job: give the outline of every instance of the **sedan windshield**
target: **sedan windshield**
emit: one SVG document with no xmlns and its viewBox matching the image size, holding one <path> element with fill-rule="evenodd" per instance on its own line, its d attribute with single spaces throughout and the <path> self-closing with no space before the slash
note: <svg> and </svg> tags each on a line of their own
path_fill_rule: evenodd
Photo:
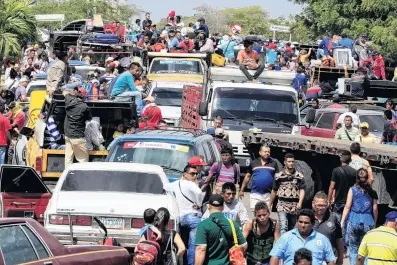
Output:
<svg viewBox="0 0 397 265">
<path fill-rule="evenodd" d="M 83 191 L 92 192 L 96 191 L 105 192 L 119 192 L 138 193 L 159 194 L 163 194 L 163 184 L 159 175 L 153 173 L 122 171 L 105 171 L 87 170 L 83 171 L 79 170 L 69 171 L 61 188 L 61 191 Z"/>
<path fill-rule="evenodd" d="M 191 60 L 180 60 L 176 59 L 174 60 L 153 60 L 152 63 L 150 71 L 151 74 L 174 74 L 172 73 L 181 74 L 202 74 L 203 72 L 201 68 L 201 65 L 199 61 Z"/>
<path fill-rule="evenodd" d="M 111 162 L 120 162 L 135 163 L 152 164 L 162 166 L 166 170 L 170 170 L 182 172 L 187 163 L 188 159 L 194 155 L 193 149 L 191 146 L 159 142 L 119 142 L 114 148 L 109 160 Z"/>
<path fill-rule="evenodd" d="M 156 104 L 160 106 L 171 106 L 180 107 L 182 103 L 182 89 L 181 87 L 177 88 L 173 87 L 155 87 L 152 94 L 155 98 L 156 100 Z"/>
</svg>

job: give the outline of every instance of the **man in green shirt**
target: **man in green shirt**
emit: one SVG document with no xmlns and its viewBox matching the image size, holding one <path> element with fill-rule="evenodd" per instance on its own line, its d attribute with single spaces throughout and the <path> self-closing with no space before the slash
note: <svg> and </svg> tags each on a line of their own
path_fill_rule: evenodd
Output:
<svg viewBox="0 0 397 265">
<path fill-rule="evenodd" d="M 209 218 L 201 222 L 198 226 L 196 234 L 196 244 L 195 265 L 230 265 L 229 256 L 229 250 L 233 245 L 233 240 L 232 229 L 228 220 L 227 220 L 222 212 L 224 207 L 224 200 L 222 196 L 217 194 L 215 194 L 210 197 L 208 207 L 210 214 Z M 237 223 L 233 221 L 237 236 L 238 243 L 244 251 L 247 247 L 247 243 Z"/>
<path fill-rule="evenodd" d="M 347 115 L 344 118 L 344 126 L 343 126 L 337 130 L 335 135 L 335 139 L 351 141 L 354 141 L 356 136 L 360 133 L 358 128 L 357 128 L 352 125 L 353 121 L 353 119 L 351 116 Z"/>
</svg>

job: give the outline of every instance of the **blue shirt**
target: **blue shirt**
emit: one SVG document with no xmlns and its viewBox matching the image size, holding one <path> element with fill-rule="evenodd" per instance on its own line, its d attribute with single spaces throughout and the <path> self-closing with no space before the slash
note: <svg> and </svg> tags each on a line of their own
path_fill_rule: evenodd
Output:
<svg viewBox="0 0 397 265">
<path fill-rule="evenodd" d="M 132 74 L 128 71 L 127 71 L 123 73 L 117 78 L 117 79 L 112 89 L 112 91 L 111 95 L 114 96 L 120 95 L 121 93 L 129 91 L 138 91 L 134 84 L 134 78 Z"/>
<path fill-rule="evenodd" d="M 274 178 L 275 173 L 280 172 L 277 162 L 271 158 L 264 164 L 262 162 L 260 158 L 259 158 L 252 161 L 250 166 L 247 171 L 252 175 L 252 186 L 251 193 L 258 194 L 263 194 L 270 193 L 272 189 Z"/>
<path fill-rule="evenodd" d="M 344 38 L 339 41 L 339 46 L 348 47 L 346 48 L 352 49 L 354 44 L 353 40 L 349 38 Z"/>
<path fill-rule="evenodd" d="M 169 48 L 172 48 L 179 47 L 179 41 L 175 36 L 173 39 L 169 44 Z"/>
<path fill-rule="evenodd" d="M 297 250 L 301 248 L 305 248 L 311 251 L 313 260 L 312 263 L 314 265 L 322 265 L 324 261 L 328 262 L 335 261 L 335 258 L 331 244 L 328 238 L 322 234 L 317 232 L 313 230 L 310 236 L 306 237 L 306 241 L 301 237 L 297 228 L 285 233 L 278 239 L 272 250 L 269 255 L 283 260 L 283 265 L 292 265 L 294 260 L 294 255 Z"/>
<path fill-rule="evenodd" d="M 306 86 L 308 81 L 306 77 L 303 73 L 297 73 L 294 80 L 293 81 L 293 86 L 295 90 L 300 91 L 302 90 L 302 86 Z"/>
<path fill-rule="evenodd" d="M 276 62 L 277 58 L 277 52 L 276 52 L 272 50 L 266 49 L 267 63 L 270 64 L 274 64 Z"/>
<path fill-rule="evenodd" d="M 139 232 L 139 236 L 142 237 L 146 232 L 148 228 L 149 230 L 149 228 L 154 226 L 151 224 L 147 224 L 142 228 L 141 228 Z"/>
<path fill-rule="evenodd" d="M 328 56 L 330 55 L 329 53 L 329 49 L 332 49 L 332 47 L 329 47 L 330 42 L 331 44 L 331 39 L 327 37 L 328 38 L 325 38 L 319 43 L 318 48 L 323 49 L 324 51 L 324 55 Z"/>
</svg>

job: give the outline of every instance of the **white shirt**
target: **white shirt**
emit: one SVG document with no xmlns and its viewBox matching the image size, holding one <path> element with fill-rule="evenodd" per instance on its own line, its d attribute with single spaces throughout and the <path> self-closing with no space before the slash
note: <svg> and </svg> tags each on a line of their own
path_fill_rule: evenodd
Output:
<svg viewBox="0 0 397 265">
<path fill-rule="evenodd" d="M 237 199 L 236 198 L 231 202 L 233 203 L 229 204 L 225 203 L 223 212 L 226 218 L 230 219 L 237 222 L 238 223 L 240 228 L 242 228 L 248 223 L 249 219 L 248 213 L 243 203 Z M 208 208 L 200 220 L 204 220 L 208 218 L 209 218 L 210 214 Z"/>
<path fill-rule="evenodd" d="M 352 117 L 353 125 L 359 127 L 359 123 L 360 123 L 358 115 L 354 113 L 350 112 L 346 112 L 339 116 L 338 121 L 337 119 L 337 123 L 339 123 L 343 125 L 344 124 L 344 120 L 345 116 L 350 116 Z"/>
<path fill-rule="evenodd" d="M 174 193 L 177 201 L 180 214 L 181 217 L 188 214 L 197 213 L 201 213 L 200 210 L 193 209 L 193 201 L 196 205 L 201 206 L 206 192 L 202 192 L 200 188 L 194 182 L 183 179 L 180 180 L 170 183 L 164 185 L 164 190 L 169 191 Z M 186 200 L 185 196 L 188 198 Z M 191 200 L 192 202 L 188 201 Z"/>
</svg>

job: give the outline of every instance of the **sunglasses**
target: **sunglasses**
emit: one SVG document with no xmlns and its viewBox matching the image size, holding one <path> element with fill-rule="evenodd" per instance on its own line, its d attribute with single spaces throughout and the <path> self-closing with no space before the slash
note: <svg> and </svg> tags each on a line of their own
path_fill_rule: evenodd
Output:
<svg viewBox="0 0 397 265">
<path fill-rule="evenodd" d="M 192 176 L 198 175 L 198 172 L 189 172 L 191 173 L 186 173 Z"/>
</svg>

